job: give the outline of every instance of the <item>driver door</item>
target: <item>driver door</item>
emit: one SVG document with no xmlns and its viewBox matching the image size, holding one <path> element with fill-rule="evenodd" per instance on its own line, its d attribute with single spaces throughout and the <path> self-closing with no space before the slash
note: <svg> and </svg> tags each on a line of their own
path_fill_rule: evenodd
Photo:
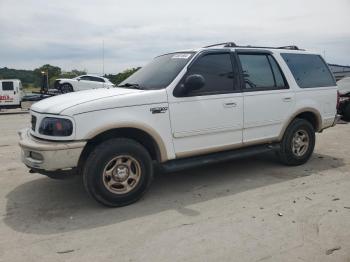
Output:
<svg viewBox="0 0 350 262">
<path fill-rule="evenodd" d="M 169 107 L 173 139 L 175 151 L 177 157 L 183 157 L 208 153 L 215 151 L 229 149 L 238 146 L 242 144 L 243 112 L 243 99 L 242 94 L 239 88 L 239 82 L 234 58 L 229 51 L 225 52 L 206 52 L 199 55 L 189 67 L 186 74 L 175 89 L 172 95 L 169 95 Z M 178 94 L 177 89 L 182 87 L 187 76 L 199 73 L 205 80 L 205 84 L 201 89 L 189 91 L 185 94 Z"/>
<path fill-rule="evenodd" d="M 81 76 L 77 82 L 78 87 L 79 89 L 77 90 L 84 90 L 96 88 L 94 85 L 94 83 L 91 78 L 90 76 L 82 76 L 82 78 Z"/>
</svg>

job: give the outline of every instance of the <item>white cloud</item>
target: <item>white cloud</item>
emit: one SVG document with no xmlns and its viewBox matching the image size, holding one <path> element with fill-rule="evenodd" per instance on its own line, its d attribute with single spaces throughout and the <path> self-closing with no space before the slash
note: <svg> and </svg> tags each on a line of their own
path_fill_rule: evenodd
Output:
<svg viewBox="0 0 350 262">
<path fill-rule="evenodd" d="M 121 2 L 110 0 L 98 1 L 78 0 L 74 1 L 12 0 L 0 0 L 0 66 L 19 68 L 34 68 L 46 63 L 57 65 L 66 70 L 74 68 L 83 69 L 96 73 L 102 72 L 102 41 L 105 41 L 105 72 L 115 73 L 128 67 L 142 65 L 156 55 L 174 50 L 190 48 L 223 41 L 234 41 L 240 44 L 250 44 L 275 46 L 292 44 L 326 53 L 327 60 L 333 63 L 350 64 L 350 41 L 349 18 L 350 0 L 326 1 L 315 0 L 303 1 L 254 0 L 240 1 L 225 0 L 209 1 L 159 1 L 144 1 L 138 0 Z"/>
</svg>

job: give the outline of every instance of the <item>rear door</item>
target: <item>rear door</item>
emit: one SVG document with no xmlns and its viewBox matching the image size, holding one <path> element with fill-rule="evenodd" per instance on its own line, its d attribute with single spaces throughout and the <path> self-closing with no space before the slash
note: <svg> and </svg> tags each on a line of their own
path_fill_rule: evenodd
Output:
<svg viewBox="0 0 350 262">
<path fill-rule="evenodd" d="M 89 76 L 82 76 L 78 82 L 79 91 L 80 90 L 86 90 L 91 89 L 98 88 L 96 83 L 98 82 L 93 81 L 93 77 Z"/>
<path fill-rule="evenodd" d="M 287 118 L 291 113 L 294 108 L 294 92 L 290 89 L 285 77 L 272 53 L 258 51 L 254 52 L 250 51 L 237 51 L 237 55 L 240 62 L 242 77 L 244 84 L 243 88 L 244 100 L 244 116 L 243 143 L 248 144 L 258 142 L 262 142 L 278 137 Z"/>
<path fill-rule="evenodd" d="M 17 81 L 7 81 L 5 80 L 0 82 L 1 91 L 0 94 L 0 105 L 3 106 L 8 106 L 19 105 L 20 103 L 20 95 L 18 83 Z"/>
<path fill-rule="evenodd" d="M 177 157 L 182 157 L 207 153 L 220 150 L 228 149 L 242 144 L 243 111 L 243 100 L 241 92 L 239 88 L 238 71 L 232 56 L 230 52 L 216 52 L 212 51 L 200 54 L 189 67 L 185 75 L 175 89 L 175 91 L 169 99 L 169 106 L 174 146 Z M 202 88 L 183 95 L 176 95 L 176 89 L 182 86 L 186 77 L 194 74 L 199 74 L 203 76 L 205 80 L 205 84 Z"/>
</svg>

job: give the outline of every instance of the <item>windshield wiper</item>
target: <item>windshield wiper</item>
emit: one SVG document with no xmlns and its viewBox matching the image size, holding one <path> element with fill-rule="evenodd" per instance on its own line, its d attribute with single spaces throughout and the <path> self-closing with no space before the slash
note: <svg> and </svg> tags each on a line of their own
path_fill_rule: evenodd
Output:
<svg viewBox="0 0 350 262">
<path fill-rule="evenodd" d="M 123 87 L 130 88 L 141 89 L 139 90 L 143 89 L 139 84 L 135 83 L 124 83 L 126 84 L 118 85 L 118 87 Z"/>
</svg>

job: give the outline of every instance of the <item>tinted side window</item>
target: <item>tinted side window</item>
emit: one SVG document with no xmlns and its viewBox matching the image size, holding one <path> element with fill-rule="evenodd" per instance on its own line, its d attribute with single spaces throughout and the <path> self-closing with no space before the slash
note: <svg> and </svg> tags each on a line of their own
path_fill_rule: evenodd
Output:
<svg viewBox="0 0 350 262">
<path fill-rule="evenodd" d="M 233 92 L 234 88 L 234 78 L 233 67 L 231 61 L 231 57 L 229 53 L 219 53 L 215 54 L 208 54 L 198 58 L 193 64 L 188 71 L 185 77 L 192 74 L 199 74 L 203 76 L 205 80 L 205 85 L 201 89 L 193 91 L 186 95 L 190 96 L 203 95 L 207 95 Z"/>
<path fill-rule="evenodd" d="M 91 82 L 92 81 L 99 82 L 103 82 L 105 81 L 101 78 L 97 77 L 90 77 Z"/>
<path fill-rule="evenodd" d="M 82 80 L 91 81 L 91 80 L 90 76 L 83 76 L 79 78 L 81 79 L 79 80 Z"/>
<path fill-rule="evenodd" d="M 286 88 L 286 84 L 282 75 L 281 71 L 278 66 L 275 60 L 270 55 L 260 54 L 238 54 L 242 67 L 244 80 L 246 89 L 257 90 L 266 90 Z"/>
<path fill-rule="evenodd" d="M 14 87 L 13 82 L 9 81 L 5 82 L 2 82 L 2 90 L 5 91 L 10 91 L 14 90 Z"/>
<path fill-rule="evenodd" d="M 281 55 L 287 64 L 293 75 L 298 85 L 302 88 L 309 88 L 320 87 L 335 86 L 336 84 L 333 77 L 323 59 L 319 55 L 303 54 L 285 53 Z"/>
</svg>

